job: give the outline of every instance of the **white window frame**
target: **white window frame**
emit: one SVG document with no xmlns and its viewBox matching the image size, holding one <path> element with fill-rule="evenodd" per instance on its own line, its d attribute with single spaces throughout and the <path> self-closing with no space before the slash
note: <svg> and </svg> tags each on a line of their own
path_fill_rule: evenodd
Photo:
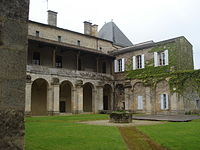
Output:
<svg viewBox="0 0 200 150">
<path fill-rule="evenodd" d="M 145 62 L 144 58 L 144 54 L 140 55 L 134 56 L 132 58 L 133 67 L 133 70 L 140 69 L 146 68 L 145 67 L 145 63 L 143 62 Z"/>
<path fill-rule="evenodd" d="M 169 65 L 168 54 L 168 50 L 163 50 L 165 51 L 155 52 L 154 53 L 154 65 L 155 67 L 160 66 L 164 66 Z"/>
<path fill-rule="evenodd" d="M 125 59 L 123 58 L 119 59 L 118 59 L 114 61 L 114 72 L 117 72 L 115 73 L 120 72 L 124 72 L 125 70 Z"/>
<path fill-rule="evenodd" d="M 169 97 L 167 93 L 164 93 L 160 95 L 160 98 L 161 110 L 168 110 L 169 108 L 169 98 L 167 97 Z"/>
<path fill-rule="evenodd" d="M 137 109 L 139 110 L 143 110 L 143 96 L 138 96 L 137 99 Z"/>
</svg>

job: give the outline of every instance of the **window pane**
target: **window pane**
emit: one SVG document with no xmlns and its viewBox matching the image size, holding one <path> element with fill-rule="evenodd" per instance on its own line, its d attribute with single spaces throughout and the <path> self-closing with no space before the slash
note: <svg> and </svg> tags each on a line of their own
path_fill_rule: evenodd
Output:
<svg viewBox="0 0 200 150">
<path fill-rule="evenodd" d="M 34 52 L 33 54 L 33 58 L 32 63 L 36 65 L 40 65 L 40 53 L 38 52 Z"/>
</svg>

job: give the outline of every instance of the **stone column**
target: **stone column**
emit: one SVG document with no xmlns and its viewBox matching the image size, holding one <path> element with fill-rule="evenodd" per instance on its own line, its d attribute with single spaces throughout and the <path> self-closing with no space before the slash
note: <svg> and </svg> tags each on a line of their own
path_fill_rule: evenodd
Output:
<svg viewBox="0 0 200 150">
<path fill-rule="evenodd" d="M 52 53 L 52 66 L 55 67 L 56 67 L 56 50 L 54 49 Z"/>
<path fill-rule="evenodd" d="M 51 85 L 52 87 L 52 114 L 55 115 L 59 114 L 59 108 L 60 94 L 60 88 L 59 79 L 57 78 L 53 78 L 52 81 Z"/>
<path fill-rule="evenodd" d="M 83 111 L 83 82 L 80 80 L 79 79 L 76 83 L 76 96 L 75 96 L 76 98 L 75 102 L 76 100 L 76 105 L 77 105 L 75 113 L 78 113 L 76 114 L 84 112 Z"/>
<path fill-rule="evenodd" d="M 97 89 L 97 97 L 96 95 L 97 101 L 96 99 L 97 112 L 100 110 L 103 110 L 103 86 L 98 86 Z"/>
<path fill-rule="evenodd" d="M 26 84 L 25 99 L 25 114 L 29 116 L 30 114 L 31 116 L 31 97 L 32 83 L 31 82 L 27 82 Z"/>
<path fill-rule="evenodd" d="M 25 98 L 25 86 L 27 50 L 27 36 L 28 26 L 27 19 L 28 21 L 29 0 L 12 0 L 14 1 L 1 0 L 0 9 L 0 69 L 1 73 L 0 74 L 0 149 L 4 150 L 11 150 L 15 149 L 22 150 L 24 147 L 23 137 L 24 135 L 24 120 Z"/>
<path fill-rule="evenodd" d="M 76 90 L 73 86 L 71 93 L 71 110 L 73 114 L 76 114 L 77 104 L 76 94 Z"/>
</svg>

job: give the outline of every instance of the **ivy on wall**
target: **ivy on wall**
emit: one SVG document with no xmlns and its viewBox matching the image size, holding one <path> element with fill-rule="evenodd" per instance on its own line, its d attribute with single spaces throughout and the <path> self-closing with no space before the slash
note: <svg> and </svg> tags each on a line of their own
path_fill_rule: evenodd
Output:
<svg viewBox="0 0 200 150">
<path fill-rule="evenodd" d="M 178 58 L 182 56 L 178 56 L 177 48 L 175 42 L 174 42 L 163 45 L 158 45 L 152 48 L 148 53 L 159 52 L 167 49 L 169 54 L 169 65 L 165 66 L 161 66 L 155 67 L 154 68 L 153 59 L 149 60 L 145 62 L 145 68 L 143 69 L 132 70 L 132 63 L 130 60 L 126 67 L 128 68 L 128 71 L 126 71 L 126 75 L 127 79 L 137 79 L 141 80 L 144 84 L 146 86 L 150 86 L 155 87 L 158 82 L 163 80 L 168 79 L 169 86 L 171 92 L 176 92 L 180 94 L 182 94 L 186 88 L 187 88 L 185 83 L 189 80 L 191 81 L 191 84 L 193 84 L 197 90 L 200 95 L 200 70 L 186 70 L 188 71 L 182 70 L 178 70 L 177 72 Z"/>
</svg>

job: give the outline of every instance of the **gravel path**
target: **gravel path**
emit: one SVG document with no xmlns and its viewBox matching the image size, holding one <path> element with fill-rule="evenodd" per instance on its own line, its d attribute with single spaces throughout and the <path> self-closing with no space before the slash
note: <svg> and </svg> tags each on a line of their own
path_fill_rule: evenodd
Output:
<svg viewBox="0 0 200 150">
<path fill-rule="evenodd" d="M 109 120 L 97 120 L 95 121 L 90 121 L 78 122 L 81 123 L 86 124 L 97 125 L 112 126 L 117 126 L 121 127 L 128 126 L 135 126 L 148 125 L 163 124 L 167 122 L 155 121 L 151 121 L 137 120 L 133 120 L 132 123 L 110 123 Z"/>
</svg>

